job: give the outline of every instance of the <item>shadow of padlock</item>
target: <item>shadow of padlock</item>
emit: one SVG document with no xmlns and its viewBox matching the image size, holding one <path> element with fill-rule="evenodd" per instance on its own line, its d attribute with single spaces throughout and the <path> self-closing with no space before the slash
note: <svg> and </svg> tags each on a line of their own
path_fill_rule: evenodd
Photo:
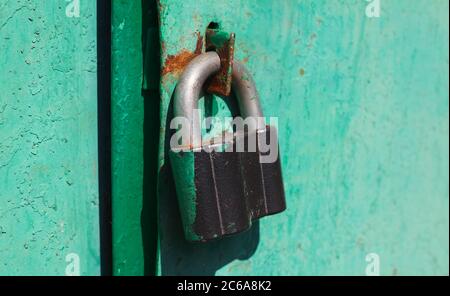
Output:
<svg viewBox="0 0 450 296">
<path fill-rule="evenodd" d="M 281 212 L 286 209 L 285 196 L 278 150 L 274 161 L 262 161 L 272 151 L 262 151 L 264 141 L 275 140 L 278 149 L 277 132 L 275 127 L 265 125 L 264 121 L 254 120 L 249 122 L 247 130 L 236 133 L 219 143 L 202 142 L 200 124 L 195 118 L 194 112 L 198 109 L 198 102 L 202 88 L 206 80 L 220 69 L 220 59 L 216 52 L 206 52 L 193 59 L 187 66 L 181 76 L 175 91 L 174 102 L 174 116 L 185 118 L 190 125 L 190 136 L 189 143 L 173 148 L 169 152 L 185 237 L 188 241 L 207 241 L 242 232 L 250 228 L 253 220 Z M 238 101 L 241 118 L 262 118 L 263 116 L 256 87 L 250 74 L 240 62 L 234 61 L 232 77 L 232 89 Z M 255 139 L 256 146 L 254 151 L 240 151 L 237 143 L 247 143 Z"/>
</svg>

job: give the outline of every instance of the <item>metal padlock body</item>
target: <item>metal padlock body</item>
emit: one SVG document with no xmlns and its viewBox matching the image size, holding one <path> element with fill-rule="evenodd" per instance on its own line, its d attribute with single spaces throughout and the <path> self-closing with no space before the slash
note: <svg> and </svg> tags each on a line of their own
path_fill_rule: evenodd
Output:
<svg viewBox="0 0 450 296">
<path fill-rule="evenodd" d="M 233 144 L 233 151 L 236 151 L 236 143 L 240 140 L 247 144 L 248 136 L 266 139 L 266 135 L 273 136 L 276 132 L 275 128 L 268 126 L 255 126 L 243 134 L 235 134 L 229 142 L 217 144 L 213 148 L 211 144 L 202 143 L 200 135 L 196 132 L 199 128 L 193 125 L 192 145 L 190 151 L 176 152 L 171 150 L 169 152 L 183 226 L 186 239 L 190 241 L 207 241 L 244 231 L 250 228 L 253 220 L 283 211 L 286 207 L 279 156 L 274 163 L 264 163 L 260 161 L 261 153 L 258 144 L 255 152 L 225 152 L 229 146 Z M 215 52 L 207 52 L 194 59 L 186 68 L 180 79 L 175 92 L 174 111 L 174 116 L 183 116 L 191 120 L 193 116 L 192 110 L 196 109 L 201 88 L 206 79 L 220 68 L 220 59 Z M 235 61 L 233 72 L 233 90 L 238 100 L 241 117 L 253 116 L 262 117 L 258 96 L 251 76 L 242 65 Z M 203 149 L 196 149 L 207 144 L 207 152 Z"/>
</svg>

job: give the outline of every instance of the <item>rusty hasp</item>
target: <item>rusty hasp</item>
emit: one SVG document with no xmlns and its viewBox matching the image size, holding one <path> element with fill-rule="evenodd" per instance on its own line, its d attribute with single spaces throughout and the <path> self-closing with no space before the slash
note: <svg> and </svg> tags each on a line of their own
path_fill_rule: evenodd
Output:
<svg viewBox="0 0 450 296">
<path fill-rule="evenodd" d="M 232 72 L 234 53 L 235 37 L 235 33 L 228 33 L 221 30 L 219 24 L 215 23 L 211 23 L 208 27 L 205 34 L 205 51 L 216 51 L 220 58 L 221 66 L 219 71 L 207 81 L 206 86 L 207 92 L 218 95 L 224 96 L 228 96 L 231 90 Z"/>
</svg>

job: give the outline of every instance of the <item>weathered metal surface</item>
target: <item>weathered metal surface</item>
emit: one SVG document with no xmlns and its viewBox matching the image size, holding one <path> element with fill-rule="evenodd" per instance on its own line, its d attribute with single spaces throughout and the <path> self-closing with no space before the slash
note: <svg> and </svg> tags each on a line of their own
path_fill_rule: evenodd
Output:
<svg viewBox="0 0 450 296">
<path fill-rule="evenodd" d="M 72 1 L 14 1 L 0 0 L 0 236 L 0 275 L 98 275 L 100 271 L 98 171 L 97 150 L 97 94 L 96 9 L 95 1 L 82 1 L 79 14 Z"/>
<path fill-rule="evenodd" d="M 228 31 L 236 33 L 235 58 L 246 62 L 254 77 L 266 116 L 279 116 L 279 136 L 288 209 L 284 214 L 265 219 L 242 235 L 205 245 L 189 244 L 184 241 L 172 177 L 167 158 L 169 127 L 167 119 L 171 109 L 171 100 L 180 72 L 166 72 L 161 81 L 161 134 L 159 161 L 159 274 L 278 275 L 324 275 L 337 274 L 364 275 L 367 267 L 366 256 L 374 252 L 380 258 L 380 273 L 384 275 L 431 274 L 448 274 L 449 265 L 448 182 L 448 43 L 442 42 L 442 36 L 448 36 L 448 1 L 383 0 L 380 18 L 369 18 L 366 14 L 367 1 L 273 1 L 263 0 L 253 1 L 159 0 L 162 58 L 163 66 L 170 56 L 176 56 L 185 51 L 193 51 L 197 42 L 197 33 L 213 21 L 221 23 Z M 228 116 L 237 109 L 227 98 L 214 97 L 200 103 L 208 114 Z"/>
</svg>

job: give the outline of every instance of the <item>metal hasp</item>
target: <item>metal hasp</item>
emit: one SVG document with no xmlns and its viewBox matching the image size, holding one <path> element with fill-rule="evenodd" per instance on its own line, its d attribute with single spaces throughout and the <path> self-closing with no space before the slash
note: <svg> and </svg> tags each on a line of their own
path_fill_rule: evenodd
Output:
<svg viewBox="0 0 450 296">
<path fill-rule="evenodd" d="M 174 116 L 187 118 L 191 124 L 192 137 L 188 151 L 169 151 L 185 237 L 190 241 L 207 241 L 242 232 L 250 228 L 253 220 L 281 212 L 286 208 L 279 154 L 273 163 L 265 163 L 261 161 L 260 142 L 264 140 L 277 139 L 275 128 L 258 121 L 249 127 L 244 134 L 234 134 L 230 139 L 219 144 L 221 149 L 217 149 L 217 145 L 208 143 L 202 143 L 200 132 L 199 123 L 194 121 L 194 110 L 198 108 L 198 99 L 207 79 L 219 71 L 221 67 L 220 56 L 215 52 L 206 52 L 193 59 L 185 69 L 179 80 L 174 97 Z M 241 63 L 234 61 L 232 76 L 232 89 L 239 105 L 240 114 L 243 118 L 263 116 L 256 87 L 250 74 Z M 246 144 L 249 139 L 256 139 L 256 151 L 250 152 L 226 152 L 230 146 L 236 151 L 237 137 L 243 137 Z"/>
<path fill-rule="evenodd" d="M 222 31 L 218 23 L 213 22 L 208 25 L 205 35 L 205 48 L 206 52 L 213 51 L 219 55 L 220 59 L 220 67 L 219 71 L 210 77 L 206 83 L 206 89 L 208 93 L 224 96 L 229 96 L 231 89 L 232 73 L 234 54 L 235 34 Z"/>
</svg>

